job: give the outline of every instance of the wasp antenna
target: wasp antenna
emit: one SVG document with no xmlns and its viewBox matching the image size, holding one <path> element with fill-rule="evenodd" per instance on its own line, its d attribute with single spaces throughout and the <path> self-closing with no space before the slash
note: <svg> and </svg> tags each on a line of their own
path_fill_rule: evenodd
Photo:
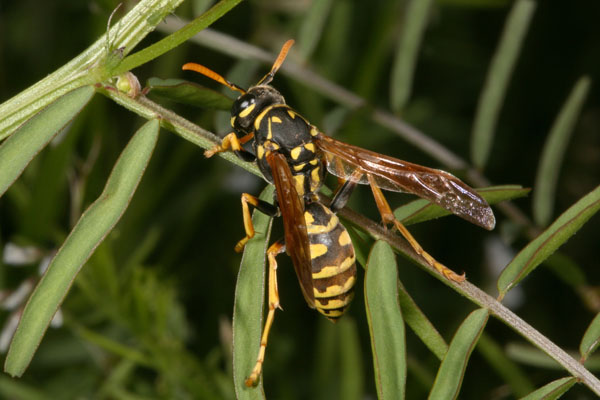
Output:
<svg viewBox="0 0 600 400">
<path fill-rule="evenodd" d="M 182 66 L 182 70 L 191 70 L 197 72 L 214 80 L 235 91 L 241 92 L 242 94 L 246 94 L 246 90 L 231 82 L 227 80 L 219 74 L 202 65 L 194 63 L 187 63 Z"/>
<path fill-rule="evenodd" d="M 290 48 L 295 42 L 293 39 L 286 41 L 283 46 L 269 73 L 264 76 L 258 83 L 257 86 L 262 84 L 266 85 L 270 83 L 276 73 L 279 69 L 283 63 L 287 55 Z"/>
</svg>

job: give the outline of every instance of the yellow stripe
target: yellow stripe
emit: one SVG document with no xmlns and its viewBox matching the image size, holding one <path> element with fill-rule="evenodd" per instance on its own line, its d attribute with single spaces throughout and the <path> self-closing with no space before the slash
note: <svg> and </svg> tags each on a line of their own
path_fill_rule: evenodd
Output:
<svg viewBox="0 0 600 400">
<path fill-rule="evenodd" d="M 311 172 L 311 178 L 314 183 L 320 183 L 321 179 L 320 174 L 320 167 L 315 167 Z"/>
<path fill-rule="evenodd" d="M 316 151 L 315 144 L 311 142 L 304 145 L 304 148 L 313 153 Z"/>
<path fill-rule="evenodd" d="M 290 156 L 291 154 L 292 159 L 297 160 L 299 157 L 302 150 L 302 148 L 300 147 L 294 147 L 290 152 Z"/>
<path fill-rule="evenodd" d="M 304 175 L 295 175 L 294 177 L 295 183 L 295 187 L 297 192 L 300 196 L 304 195 L 305 191 L 304 187 L 305 177 Z"/>
<path fill-rule="evenodd" d="M 317 258 L 318 257 L 327 253 L 328 249 L 327 248 L 324 244 L 310 244 L 310 251 L 311 259 Z"/>
<path fill-rule="evenodd" d="M 289 109 L 287 109 L 287 111 L 291 118 L 294 119 L 296 117 L 296 113 L 295 113 Z"/>
<path fill-rule="evenodd" d="M 336 296 L 347 292 L 354 286 L 355 280 L 355 276 L 350 276 L 343 285 L 334 285 L 328 286 L 324 292 L 318 291 L 315 287 L 314 292 L 314 298 L 326 298 Z"/>
<path fill-rule="evenodd" d="M 339 274 L 345 271 L 353 266 L 355 261 L 354 257 L 348 257 L 339 265 L 335 266 L 326 266 L 322 268 L 319 272 L 311 274 L 313 279 L 318 279 L 331 277 Z"/>
<path fill-rule="evenodd" d="M 274 116 L 271 118 L 272 122 L 277 123 L 281 123 L 282 121 L 279 117 L 275 116 Z"/>
<path fill-rule="evenodd" d="M 238 116 L 232 116 L 230 120 L 230 123 L 233 128 L 234 126 L 235 121 L 237 117 Z"/>
<path fill-rule="evenodd" d="M 327 225 L 313 225 L 313 223 L 308 224 L 307 214 L 310 215 L 308 212 L 305 212 L 305 219 L 307 223 L 307 230 L 308 234 L 317 234 L 326 233 L 331 231 L 338 225 L 339 221 L 338 217 L 334 214 L 330 214 L 331 218 Z M 311 220 L 314 222 L 314 219 Z M 311 217 L 312 219 L 312 214 Z"/>
<path fill-rule="evenodd" d="M 258 159 L 262 159 L 264 157 L 265 149 L 263 145 L 259 145 L 258 147 L 257 145 L 257 157 Z"/>
<path fill-rule="evenodd" d="M 318 309 L 327 310 L 333 310 L 342 308 L 348 304 L 350 302 L 346 300 L 348 299 L 337 299 L 333 300 L 329 300 L 328 302 L 319 300 L 317 300 L 317 304 L 316 304 Z M 334 314 L 331 312 L 326 315 L 332 316 L 330 315 Z M 339 311 L 343 312 L 343 309 Z"/>
<path fill-rule="evenodd" d="M 340 235 L 338 239 L 338 243 L 342 246 L 345 246 L 351 243 L 351 239 L 347 231 L 345 229 Z"/>
<path fill-rule="evenodd" d="M 260 124 L 262 120 L 262 118 L 275 106 L 271 105 L 273 106 L 266 107 L 256 118 L 254 123 L 255 129 L 255 130 L 259 130 Z"/>
<path fill-rule="evenodd" d="M 294 165 L 294 170 L 298 172 L 302 170 L 306 165 L 306 163 L 302 163 L 300 164 Z"/>
</svg>

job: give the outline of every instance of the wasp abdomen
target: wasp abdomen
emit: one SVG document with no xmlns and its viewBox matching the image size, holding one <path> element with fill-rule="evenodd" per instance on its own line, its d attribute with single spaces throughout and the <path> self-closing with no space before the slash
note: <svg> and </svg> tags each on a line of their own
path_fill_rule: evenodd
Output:
<svg viewBox="0 0 600 400">
<path fill-rule="evenodd" d="M 353 289 L 356 278 L 355 253 L 349 234 L 336 215 L 327 207 L 317 202 L 307 203 L 305 210 L 305 218 L 310 245 L 314 297 L 317 310 L 331 320 L 334 321 L 343 315 L 353 297 Z"/>
</svg>

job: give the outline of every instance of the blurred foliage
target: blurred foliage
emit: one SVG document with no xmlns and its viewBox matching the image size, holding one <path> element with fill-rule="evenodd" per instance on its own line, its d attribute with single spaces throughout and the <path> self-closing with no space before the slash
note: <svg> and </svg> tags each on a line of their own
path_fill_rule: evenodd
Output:
<svg viewBox="0 0 600 400">
<path fill-rule="evenodd" d="M 162 129 L 154 155 L 125 215 L 81 271 L 62 307 L 65 325 L 48 331 L 27 373 L 18 382 L 0 376 L 0 396 L 15 398 L 138 398 L 233 398 L 230 338 L 235 282 L 241 257 L 232 248 L 243 235 L 239 196 L 242 191 L 258 194 L 266 183 L 220 159 L 205 160 L 199 148 Z M 600 183 L 600 99 L 594 87 L 600 68 L 600 27 L 596 22 L 600 3 L 577 1 L 566 3 L 538 2 L 503 102 L 485 175 L 492 183 L 533 186 L 544 143 L 555 119 L 576 80 L 588 74 L 593 84 L 564 154 L 555 194 L 552 220 Z M 342 0 L 321 5 L 317 16 L 311 1 L 243 1 L 212 28 L 275 53 L 285 39 L 302 37 L 297 58 L 329 80 L 364 97 L 371 106 L 390 109 L 389 81 L 406 1 L 357 2 Z M 97 95 L 67 130 L 41 152 L 0 200 L 0 253 L 7 243 L 33 247 L 43 256 L 57 250 L 81 213 L 99 195 L 115 161 L 133 133 L 144 121 L 105 98 Z M 484 80 L 512 2 L 497 0 L 433 1 L 415 69 L 411 96 L 400 116 L 462 158 L 467 158 L 474 116 Z M 376 391 L 361 283 L 345 324 L 324 326 L 320 316 L 306 307 L 288 258 L 280 256 L 279 283 L 283 312 L 278 312 L 267 351 L 264 375 L 266 397 L 281 399 L 343 397 L 335 380 L 348 372 L 340 342 L 353 344 L 351 360 L 363 360 L 360 389 L 373 398 Z M 107 20 L 120 1 L 109 0 L 0 2 L 0 99 L 2 103 L 70 60 L 106 31 Z M 600 231 L 597 216 L 560 250 L 563 258 L 584 277 L 575 286 L 553 269 L 541 269 L 508 297 L 517 313 L 562 347 L 575 350 L 593 315 L 599 312 L 597 253 Z M 500 270 L 532 237 L 499 211 L 497 231 L 488 233 L 453 217 L 411 226 L 411 231 L 431 254 L 457 272 L 463 271 L 478 287 L 493 287 Z M 340 106 L 281 74 L 274 81 L 289 103 L 317 126 L 336 126 L 327 132 L 347 142 L 424 165 L 443 168 L 420 150 L 372 121 L 366 111 L 352 113 L 339 121 Z M 473 306 L 411 264 L 399 259 L 398 273 L 406 289 L 448 342 Z M 258 79 L 269 67 L 249 67 L 216 51 L 187 43 L 134 71 L 141 81 L 184 77 L 179 67 L 187 61 L 200 62 L 243 86 Z M 440 361 L 407 329 L 409 361 L 406 398 L 423 398 L 428 393 Z M 460 398 L 511 398 L 502 376 L 493 373 L 485 358 L 475 352 L 467 369 Z M 202 127 L 224 135 L 229 128 L 221 122 L 227 113 L 163 103 Z M 14 289 L 26 278 L 37 276 L 37 258 L 20 269 L 0 264 L 0 289 Z M 354 194 L 349 206 L 373 219 L 378 217 L 368 189 L 361 189 Z M 520 339 L 512 331 L 492 320 L 485 331 L 501 345 Z M 211 1 L 186 1 L 176 12 L 177 17 L 188 21 L 205 10 Z M 525 372 L 537 388 L 558 377 L 555 371 L 525 366 Z M 136 3 L 127 0 L 114 16 L 113 23 Z M 333 339 L 350 328 L 357 335 L 347 342 Z M 532 215 L 529 199 L 514 202 L 527 215 Z M 141 44 L 140 49 L 164 36 L 155 31 Z M 399 205 L 409 197 L 391 195 L 392 204 Z M 586 388 L 576 387 L 569 392 L 590 396 Z M 274 224 L 274 238 L 281 236 L 281 226 Z M 0 326 L 9 320 L 8 312 L 1 314 Z"/>
</svg>

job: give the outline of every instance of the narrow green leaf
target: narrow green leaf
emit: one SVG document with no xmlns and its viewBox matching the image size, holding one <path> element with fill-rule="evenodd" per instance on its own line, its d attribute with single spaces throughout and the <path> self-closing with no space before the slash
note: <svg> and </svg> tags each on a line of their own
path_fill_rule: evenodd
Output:
<svg viewBox="0 0 600 400">
<path fill-rule="evenodd" d="M 471 157 L 475 166 L 481 170 L 485 167 L 491 148 L 496 124 L 505 95 L 510 77 L 517 61 L 519 52 L 524 40 L 536 3 L 532 0 L 517 0 L 514 5 L 507 19 L 499 45 L 493 57 L 489 71 L 479 101 L 474 123 L 471 140 Z"/>
<path fill-rule="evenodd" d="M 525 365 L 554 370 L 561 370 L 563 367 L 546 353 L 539 349 L 527 343 L 511 343 L 506 346 L 505 351 L 508 357 L 513 360 Z"/>
<path fill-rule="evenodd" d="M 394 212 L 395 217 L 405 225 L 409 225 L 449 215 L 452 215 L 452 213 L 426 200 L 419 199 L 397 208 Z M 491 205 L 504 201 L 509 200 L 525 196 L 529 193 L 530 189 L 517 185 L 502 185 L 479 189 L 476 191 Z"/>
<path fill-rule="evenodd" d="M 157 42 L 125 58 L 115 69 L 111 71 L 111 75 L 116 76 L 131 70 L 134 68 L 146 63 L 159 56 L 176 47 L 192 37 L 199 32 L 209 26 L 242 1 L 240 0 L 222 0 L 216 4 L 207 11 L 182 28 Z M 162 21 L 163 16 L 159 15 Z"/>
<path fill-rule="evenodd" d="M 406 357 L 404 327 L 400 308 L 398 303 L 397 270 L 395 256 L 390 246 L 386 242 L 378 241 L 373 247 L 369 256 L 365 278 L 365 304 L 369 325 L 377 391 L 379 399 L 404 399 L 406 376 Z"/>
<path fill-rule="evenodd" d="M 472 352 L 487 322 L 490 312 L 486 309 L 479 309 L 472 312 L 462 323 L 450 344 L 448 351 L 438 371 L 434 385 L 429 395 L 429 399 L 453 399 L 457 398 L 471 352 Z"/>
<path fill-rule="evenodd" d="M 333 324 L 324 318 L 319 318 L 315 334 L 315 339 L 316 345 L 313 353 L 315 356 L 314 366 L 312 370 L 314 399 L 317 400 L 328 400 L 334 398 L 340 398 L 339 393 L 339 388 L 330 383 L 340 381 L 339 374 L 340 370 L 339 366 L 340 352 L 345 350 L 341 345 L 339 324 Z M 340 322 L 344 321 L 347 317 L 345 316 Z"/>
<path fill-rule="evenodd" d="M 533 195 L 533 214 L 535 222 L 541 226 L 545 226 L 551 221 L 554 205 L 556 186 L 563 158 L 565 152 L 574 127 L 588 93 L 591 82 L 589 77 L 584 76 L 578 80 L 555 120 L 544 146 L 537 172 Z"/>
<path fill-rule="evenodd" d="M 538 389 L 526 396 L 521 398 L 521 400 L 554 400 L 559 398 L 571 388 L 577 381 L 575 377 L 564 377 L 551 382 Z"/>
<path fill-rule="evenodd" d="M 306 14 L 302 19 L 302 24 L 298 33 L 298 50 L 301 55 L 303 60 L 309 59 L 313 52 L 322 35 L 324 27 L 331 10 L 332 0 L 321 0 L 319 1 L 312 2 Z"/>
<path fill-rule="evenodd" d="M 230 110 L 233 103 L 233 100 L 221 93 L 192 82 L 179 79 L 170 79 L 150 78 L 146 84 L 149 89 L 149 94 L 153 94 L 165 99 L 202 108 L 209 109 Z"/>
<path fill-rule="evenodd" d="M 429 13 L 433 0 L 409 1 L 402 20 L 402 29 L 400 33 L 391 74 L 390 92 L 391 109 L 398 113 L 406 104 L 410 96 L 414 79 L 414 72 L 418 57 L 420 45 L 422 41 L 429 17 Z"/>
<path fill-rule="evenodd" d="M 598 313 L 587 328 L 585 333 L 581 341 L 579 348 L 581 358 L 584 362 L 588 358 L 591 353 L 594 352 L 600 343 L 600 313 Z"/>
<path fill-rule="evenodd" d="M 534 390 L 534 386 L 527 375 L 518 364 L 507 357 L 502 347 L 497 343 L 490 336 L 483 332 L 478 342 L 477 347 L 478 352 L 485 358 L 488 363 L 511 389 L 514 396 L 521 397 Z"/>
<path fill-rule="evenodd" d="M 497 285 L 501 298 L 515 285 L 530 273 L 573 235 L 597 212 L 600 207 L 600 186 L 599 186 L 581 199 L 567 210 L 552 224 L 536 238 L 520 251 L 504 270 L 500 276 Z"/>
<path fill-rule="evenodd" d="M 364 399 L 364 380 L 365 372 L 363 366 L 361 347 L 357 327 L 355 321 L 346 316 L 339 321 L 338 339 L 337 344 L 339 346 L 340 364 L 340 394 L 339 398 L 347 400 L 359 400 Z"/>
<path fill-rule="evenodd" d="M 103 191 L 99 197 L 83 214 L 51 262 L 45 274 L 32 294 L 25 308 L 19 325 L 12 341 L 5 363 L 5 371 L 14 376 L 22 375 L 33 356 L 50 322 L 68 291 L 79 270 L 97 247 L 116 224 L 127 207 L 150 158 L 158 136 L 159 124 L 158 120 L 150 120 L 140 128 L 124 150 L 114 167 Z"/>
<path fill-rule="evenodd" d="M 21 125 L 0 147 L 0 197 L 19 176 L 35 155 L 59 132 L 74 118 L 89 101 L 94 93 L 94 88 L 90 86 L 85 86 L 70 92 L 59 98 Z"/>
<path fill-rule="evenodd" d="M 264 214 L 255 210 L 253 214 L 253 222 L 256 234 L 245 246 L 237 281 L 233 317 L 233 374 L 236 396 L 238 400 L 247 399 L 265 399 L 261 378 L 257 387 L 249 388 L 245 386 L 245 380 L 250 374 L 255 364 L 260 346 L 261 335 L 263 327 L 262 321 L 265 286 L 265 256 L 269 239 L 272 219 Z M 261 200 L 272 201 L 274 186 L 270 185 L 260 195 Z"/>
<path fill-rule="evenodd" d="M 406 290 L 400 281 L 398 281 L 398 297 L 403 318 L 406 323 L 427 347 L 439 360 L 443 359 L 448 349 L 448 346 L 443 338 L 421 310 Z"/>
</svg>

